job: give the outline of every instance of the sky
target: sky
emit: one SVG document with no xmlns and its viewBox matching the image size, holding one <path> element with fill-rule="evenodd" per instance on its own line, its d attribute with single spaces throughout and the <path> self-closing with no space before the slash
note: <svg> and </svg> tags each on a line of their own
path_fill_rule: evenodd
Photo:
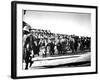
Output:
<svg viewBox="0 0 100 80">
<path fill-rule="evenodd" d="M 92 31 L 91 24 L 91 14 L 87 13 L 79 13 L 63 12 L 57 12 L 47 11 L 49 12 L 45 11 L 35 11 L 27 10 L 25 15 L 23 15 L 23 21 L 25 21 L 27 23 L 33 28 L 39 29 L 50 30 L 51 32 L 63 34 L 67 34 L 71 35 L 74 34 L 80 36 L 91 36 L 91 29 Z"/>
</svg>

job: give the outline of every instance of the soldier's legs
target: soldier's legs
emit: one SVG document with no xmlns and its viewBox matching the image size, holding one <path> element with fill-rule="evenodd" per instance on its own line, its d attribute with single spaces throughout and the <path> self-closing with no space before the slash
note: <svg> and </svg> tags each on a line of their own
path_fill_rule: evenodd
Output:
<svg viewBox="0 0 100 80">
<path fill-rule="evenodd" d="M 28 68 L 28 66 L 29 62 L 26 62 L 25 70 L 29 69 Z"/>
<path fill-rule="evenodd" d="M 29 69 L 28 68 L 29 62 L 30 62 L 29 60 L 29 56 L 26 56 L 25 61 L 26 65 L 25 66 L 25 70 Z"/>
<path fill-rule="evenodd" d="M 35 61 L 30 61 L 30 66 L 28 67 L 31 67 L 34 62 Z"/>
</svg>

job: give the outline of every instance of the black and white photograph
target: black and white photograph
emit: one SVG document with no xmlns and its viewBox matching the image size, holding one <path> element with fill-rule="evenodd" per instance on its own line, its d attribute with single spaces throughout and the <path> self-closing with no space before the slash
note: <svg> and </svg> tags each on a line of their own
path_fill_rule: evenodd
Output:
<svg viewBox="0 0 100 80">
<path fill-rule="evenodd" d="M 47 11 L 49 12 L 43 11 L 37 11 L 23 10 L 23 27 L 22 25 L 23 31 L 23 52 L 23 69 L 27 70 L 28 69 L 34 69 L 49 68 L 53 68 L 74 67 L 78 67 L 91 66 L 91 22 L 91 18 L 89 13 L 82 13 L 58 12 L 53 12 Z M 66 30 L 65 28 L 66 26 Z"/>
<path fill-rule="evenodd" d="M 17 3 L 12 5 L 17 5 L 16 8 L 16 16 L 14 20 L 16 19 L 16 20 L 13 25 L 16 25 L 16 35 L 16 55 L 13 54 L 15 62 L 16 70 L 14 69 L 16 72 L 14 76 L 21 78 L 19 77 L 38 76 L 54 75 L 67 74 L 73 74 L 92 73 L 96 73 L 96 58 L 97 54 L 96 43 L 96 31 L 97 27 L 96 22 L 96 10 L 97 10 L 96 6 L 83 6 L 58 4 L 34 3 L 27 3 L 14 2 Z"/>
</svg>

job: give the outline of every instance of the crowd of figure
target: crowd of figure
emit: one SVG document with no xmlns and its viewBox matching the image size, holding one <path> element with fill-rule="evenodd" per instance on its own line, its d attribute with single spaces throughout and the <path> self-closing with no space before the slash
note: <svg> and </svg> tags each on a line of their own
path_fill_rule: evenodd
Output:
<svg viewBox="0 0 100 80">
<path fill-rule="evenodd" d="M 91 50 L 90 49 L 91 38 L 89 37 L 81 37 L 73 35 L 72 35 L 56 34 L 52 33 L 49 31 L 42 30 L 32 29 L 29 34 L 25 34 L 23 35 L 27 37 L 23 37 L 24 41 L 23 42 L 23 59 L 27 62 L 32 62 L 28 60 L 32 60 L 30 59 L 35 56 L 35 55 L 45 57 L 52 55 L 58 55 L 69 54 L 68 51 L 71 51 L 71 53 L 77 54 L 77 51 Z"/>
<path fill-rule="evenodd" d="M 69 54 L 74 53 L 72 54 L 77 54 L 78 51 L 82 51 L 80 52 L 87 50 L 89 50 L 90 52 L 91 48 L 91 37 L 85 37 L 83 36 L 79 37 L 81 36 L 71 35 L 59 34 L 51 33 L 49 29 L 49 31 L 47 30 L 35 29 L 31 29 L 28 31 L 23 31 L 23 61 L 25 61 L 26 65 L 25 69 L 28 69 L 29 62 L 31 67 L 32 64 L 33 62 L 31 59 L 35 57 L 35 55 L 39 56 L 40 57 L 46 57 L 54 55 L 60 55 Z M 68 53 L 69 50 L 72 53 Z"/>
</svg>

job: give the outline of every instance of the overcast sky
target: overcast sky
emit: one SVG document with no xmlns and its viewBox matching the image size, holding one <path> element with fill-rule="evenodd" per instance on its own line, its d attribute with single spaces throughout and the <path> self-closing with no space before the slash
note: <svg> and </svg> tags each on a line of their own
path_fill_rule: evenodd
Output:
<svg viewBox="0 0 100 80">
<path fill-rule="evenodd" d="M 47 30 L 51 30 L 51 32 L 65 34 L 71 34 L 69 35 L 73 34 L 81 36 L 91 36 L 91 14 L 87 13 L 77 13 L 61 12 L 54 12 L 38 11 L 33 11 L 27 10 L 25 15 L 23 17 L 23 21 L 24 21 L 29 24 L 32 28 L 41 29 Z"/>
</svg>

